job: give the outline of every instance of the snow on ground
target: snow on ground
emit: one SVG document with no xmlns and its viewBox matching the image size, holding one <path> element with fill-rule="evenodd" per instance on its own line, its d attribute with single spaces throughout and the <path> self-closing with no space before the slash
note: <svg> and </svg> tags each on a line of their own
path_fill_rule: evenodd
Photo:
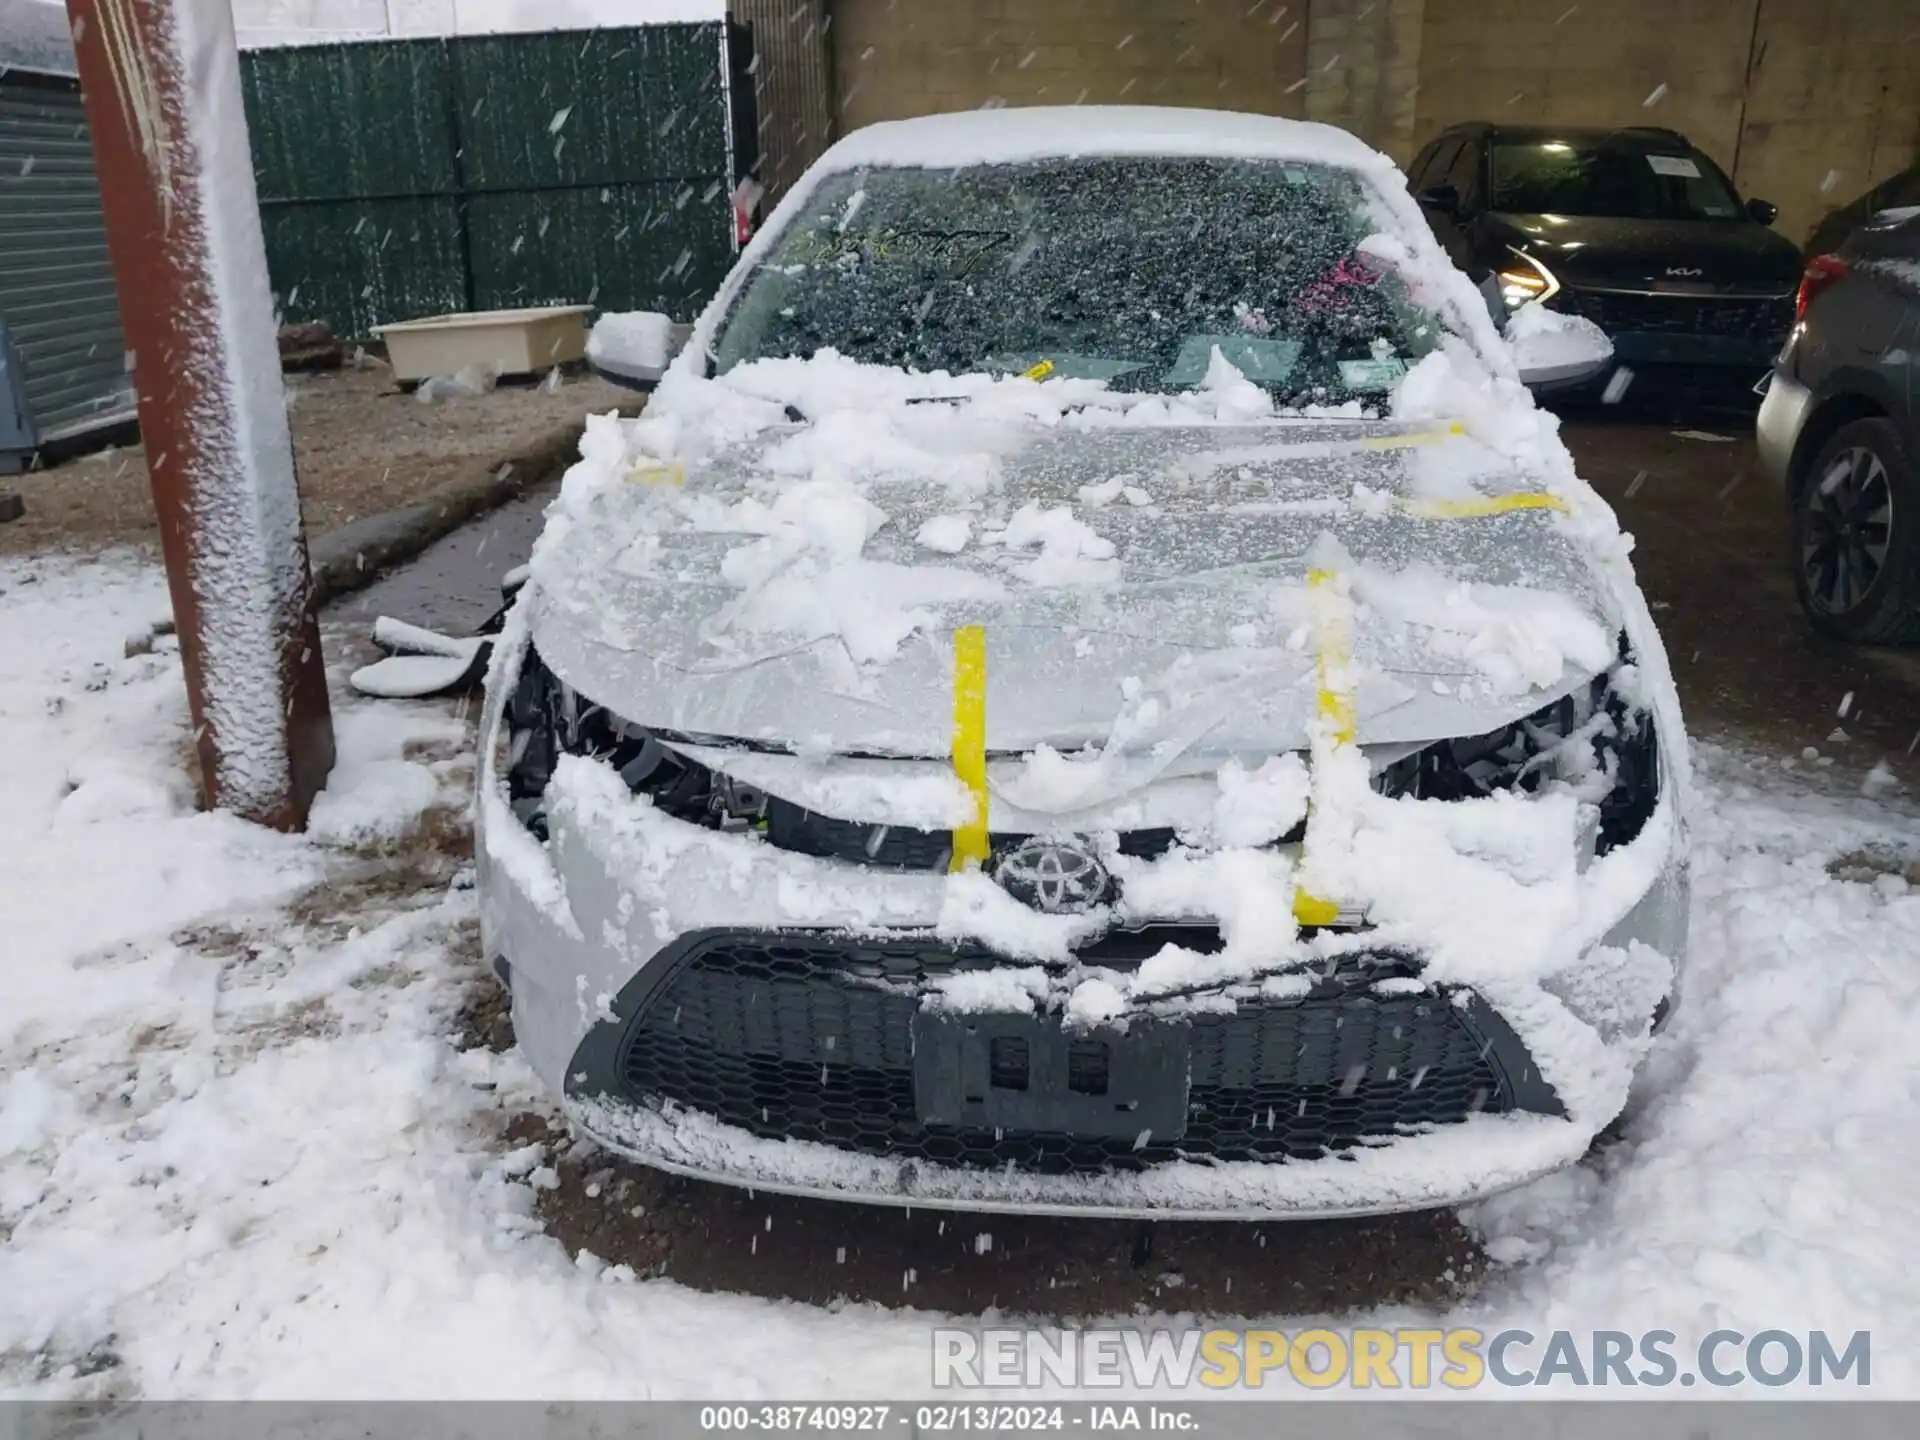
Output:
<svg viewBox="0 0 1920 1440">
<path fill-rule="evenodd" d="M 352 705 L 339 713 L 342 759 L 315 837 L 279 837 L 190 809 L 184 700 L 171 647 L 126 659 L 123 644 L 165 612 L 164 586 L 145 561 L 0 563 L 0 878 L 0 933 L 7 936 L 0 1022 L 0 1395 L 892 1396 L 928 1391 L 929 1316 L 853 1305 L 833 1311 L 692 1291 L 573 1261 L 530 1218 L 544 1156 L 501 1138 L 504 1117 L 542 1103 L 518 1058 L 458 1047 L 457 1013 L 478 972 L 465 877 L 434 870 L 433 820 L 465 802 L 461 722 L 441 705 Z M 1912 817 L 1880 800 L 1807 791 L 1775 766 L 1702 746 L 1695 834 L 1693 951 L 1685 1005 L 1651 1059 L 1618 1139 L 1583 1167 L 1481 1206 L 1475 1214 L 1503 1268 L 1446 1317 L 1403 1310 L 1335 1322 L 1675 1330 L 1686 1343 L 1717 1327 L 1875 1332 L 1874 1394 L 1920 1395 L 1920 1372 L 1893 1342 L 1920 1324 L 1920 1288 L 1906 1259 L 1920 1224 L 1920 1050 L 1920 896 L 1898 877 L 1842 881 L 1827 868 L 1838 855 L 1913 835 Z"/>
</svg>

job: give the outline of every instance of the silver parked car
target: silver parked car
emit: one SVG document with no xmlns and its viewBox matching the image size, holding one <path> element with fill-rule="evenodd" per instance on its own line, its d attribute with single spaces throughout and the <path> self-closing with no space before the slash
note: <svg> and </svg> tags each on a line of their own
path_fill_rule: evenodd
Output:
<svg viewBox="0 0 1920 1440">
<path fill-rule="evenodd" d="M 518 1043 L 578 1128 L 646 1164 L 744 1186 L 894 1204 L 1169 1217 L 1290 1217 L 1425 1208 L 1492 1192 L 1575 1161 L 1611 1119 L 1677 990 L 1686 937 L 1685 740 L 1668 668 L 1611 512 L 1580 480 L 1471 285 L 1445 261 L 1392 164 L 1340 130 L 1270 118 L 1157 109 L 993 111 L 871 127 L 834 145 L 750 244 L 637 421 L 596 418 L 555 505 L 490 673 L 478 807 L 484 944 L 510 986 Z M 624 317 L 620 329 L 660 345 L 667 324 Z"/>
<path fill-rule="evenodd" d="M 1796 300 L 1796 324 L 1772 374 L 1756 424 L 1761 461 L 1784 489 L 1791 517 L 1796 586 L 1803 609 L 1816 629 L 1840 639 L 1863 643 L 1895 643 L 1920 639 L 1920 214 L 1895 211 L 1860 226 L 1835 253 L 1810 258 Z"/>
</svg>

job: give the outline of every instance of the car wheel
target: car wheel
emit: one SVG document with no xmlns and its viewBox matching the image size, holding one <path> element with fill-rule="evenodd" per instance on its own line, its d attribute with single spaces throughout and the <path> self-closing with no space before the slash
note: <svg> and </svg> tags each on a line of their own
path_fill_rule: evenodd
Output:
<svg viewBox="0 0 1920 1440">
<path fill-rule="evenodd" d="M 1920 639 L 1920 474 L 1896 426 L 1883 419 L 1863 419 L 1846 424 L 1828 439 L 1806 471 L 1793 508 L 1793 551 L 1799 600 L 1813 625 L 1823 633 L 1854 643 L 1887 644 Z"/>
</svg>

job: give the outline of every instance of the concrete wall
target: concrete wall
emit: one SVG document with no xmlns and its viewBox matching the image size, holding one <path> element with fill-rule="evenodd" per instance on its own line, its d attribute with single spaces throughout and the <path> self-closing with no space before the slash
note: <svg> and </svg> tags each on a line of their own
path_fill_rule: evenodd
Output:
<svg viewBox="0 0 1920 1440">
<path fill-rule="evenodd" d="M 1447 125 L 1466 119 L 1604 126 L 1657 125 L 1679 129 L 1728 169 L 1733 161 L 1756 0 L 1470 0 L 1426 0 L 1416 147 Z"/>
<path fill-rule="evenodd" d="M 832 0 L 834 73 L 839 96 L 841 133 L 881 119 L 1005 104 L 1127 103 L 1202 106 L 1301 117 L 1305 112 L 1306 4 L 1247 0 Z"/>
<path fill-rule="evenodd" d="M 1404 162 L 1413 156 L 1424 32 L 1425 0 L 1308 0 L 1308 46 L 1305 93 L 1307 117 L 1352 130 Z"/>
<path fill-rule="evenodd" d="M 1743 191 L 1778 203 L 1781 231 L 1798 242 L 1822 213 L 1920 158 L 1920 0 L 1291 0 L 828 0 L 839 133 L 882 119 L 995 104 L 1132 103 L 1196 105 L 1320 119 L 1352 129 L 1405 162 L 1439 129 L 1466 118 L 1608 126 L 1656 124 L 1681 130 L 1732 173 Z"/>
<path fill-rule="evenodd" d="M 1762 0 L 1736 176 L 1742 190 L 1780 203 L 1782 232 L 1799 242 L 1821 214 L 1920 159 L 1920 0 Z"/>
</svg>

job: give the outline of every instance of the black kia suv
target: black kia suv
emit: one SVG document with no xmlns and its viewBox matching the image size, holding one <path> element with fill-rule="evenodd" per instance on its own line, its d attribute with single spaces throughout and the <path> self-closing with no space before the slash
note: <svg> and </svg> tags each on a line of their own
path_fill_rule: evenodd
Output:
<svg viewBox="0 0 1920 1440">
<path fill-rule="evenodd" d="M 1452 257 L 1477 282 L 1492 280 L 1509 309 L 1534 301 L 1593 320 L 1613 339 L 1615 364 L 1632 371 L 1630 382 L 1605 372 L 1591 385 L 1648 390 L 1721 400 L 1746 397 L 1772 364 L 1790 330 L 1802 256 L 1793 244 L 1769 228 L 1777 209 L 1765 200 L 1742 200 L 1720 167 L 1676 131 L 1652 128 L 1585 130 L 1471 123 L 1453 126 L 1426 146 L 1408 169 L 1410 184 Z"/>
</svg>

